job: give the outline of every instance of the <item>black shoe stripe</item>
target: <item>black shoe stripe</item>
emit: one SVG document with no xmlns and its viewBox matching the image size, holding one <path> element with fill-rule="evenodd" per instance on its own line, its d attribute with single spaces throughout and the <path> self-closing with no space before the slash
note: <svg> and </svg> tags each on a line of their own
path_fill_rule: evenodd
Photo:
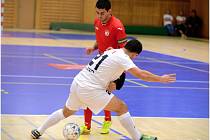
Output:
<svg viewBox="0 0 210 140">
<path fill-rule="evenodd" d="M 39 132 L 37 131 L 33 131 L 39 136 L 41 136 Z"/>
<path fill-rule="evenodd" d="M 42 135 L 36 130 L 33 130 L 31 133 L 31 135 L 32 137 L 37 139 L 38 138 Z"/>
<path fill-rule="evenodd" d="M 33 131 L 31 135 L 33 138 L 37 138 L 37 136 Z"/>
</svg>

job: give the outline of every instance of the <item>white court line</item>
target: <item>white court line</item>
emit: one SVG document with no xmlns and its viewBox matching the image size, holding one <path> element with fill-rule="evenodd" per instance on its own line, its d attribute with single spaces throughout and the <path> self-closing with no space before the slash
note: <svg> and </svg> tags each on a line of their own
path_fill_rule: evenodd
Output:
<svg viewBox="0 0 210 140">
<path fill-rule="evenodd" d="M 60 60 L 60 61 L 72 64 L 76 64 L 78 63 L 74 63 L 74 62 L 63 59 L 49 54 L 44 54 L 44 55 L 53 59 Z M 138 84 L 137 83 L 137 82 L 129 80 L 128 81 L 128 82 L 135 83 L 136 84 L 140 86 L 149 87 L 147 85 L 138 83 Z"/>
<path fill-rule="evenodd" d="M 138 119 L 145 118 L 149 118 L 147 119 L 152 118 L 153 118 L 156 119 L 154 118 L 161 119 L 207 119 L 208 121 L 208 118 L 183 118 L 169 117 L 142 117 L 132 116 L 132 118 L 138 118 L 136 119 L 140 118 Z M 0 114 L 3 116 L 10 116 L 8 117 L 16 116 L 21 117 L 19 116 L 28 117 L 40 117 L 41 116 L 46 117 L 50 115 L 49 113 L 49 115 L 45 114 L 39 115 L 35 115 L 21 114 Z M 84 117 L 84 115 L 72 115 L 72 117 Z M 98 116 L 93 115 L 93 117 L 98 118 L 102 117 L 103 119 L 104 117 L 105 116 L 100 116 L 96 115 Z M 112 116 L 112 117 L 116 118 L 114 117 L 118 118 L 118 116 Z"/>
<path fill-rule="evenodd" d="M 200 62 L 187 62 L 173 61 L 173 59 L 171 63 L 182 64 L 191 64 L 204 65 L 208 65 L 208 63 Z M 146 60 L 142 59 L 144 60 L 139 59 L 138 60 L 134 60 L 134 62 L 141 62 L 154 63 L 154 61 L 152 60 Z M 166 60 L 165 60 L 163 61 L 168 61 Z"/>
<path fill-rule="evenodd" d="M 18 55 L 14 55 L 13 54 L 9 55 L 1 55 L 1 57 L 17 58 L 46 58 L 46 56 L 40 56 L 40 54 L 26 55 L 28 54 L 24 55 L 25 54 L 21 55 L 22 54 Z M 88 57 L 74 56 L 76 57 L 69 55 L 71 56 L 61 56 L 62 58 L 67 59 L 71 59 L 86 60 L 90 60 L 90 58 Z M 150 62 L 152 61 L 147 61 Z M 49 55 L 48 53 L 47 55 Z"/>
<path fill-rule="evenodd" d="M 150 87 L 144 84 L 139 83 L 128 79 L 125 79 L 125 81 L 139 85 L 143 87 Z"/>
<path fill-rule="evenodd" d="M 165 86 L 164 87 L 158 86 L 152 86 L 144 87 L 146 86 L 141 86 L 137 85 L 139 86 L 124 85 L 123 87 L 132 88 L 156 88 L 171 89 L 187 89 L 202 90 L 209 90 L 209 88 L 205 88 L 193 87 L 177 87 L 173 86 L 175 87 Z M 41 83 L 25 82 L 1 82 L 1 84 L 5 84 L 16 85 L 40 85 L 45 86 L 43 85 L 49 86 L 53 86 L 51 85 L 58 86 L 68 86 L 72 85 L 69 83 L 69 84 L 53 83 Z"/>
<path fill-rule="evenodd" d="M 7 77 L 22 78 L 39 78 L 54 79 L 72 79 L 75 77 L 62 77 L 48 76 L 38 76 L 24 75 L 0 75 L 3 77 Z M 184 83 L 207 83 L 208 85 L 209 81 L 201 81 L 187 80 L 178 80 L 175 82 Z M 126 79 L 126 81 L 131 81 L 136 83 L 134 84 L 141 84 L 134 81 L 142 81 L 141 79 L 129 78 L 131 79 Z"/>
<path fill-rule="evenodd" d="M 33 56 L 26 55 L 24 56 L 20 54 L 21 55 L 9 55 L 3 54 L 5 55 L 1 55 L 2 57 L 17 58 L 41 58 L 39 59 L 43 58 L 47 58 L 46 57 L 38 56 L 41 54 L 36 54 L 34 55 L 33 53 Z M 90 60 L 90 58 L 88 57 L 82 57 L 79 55 L 69 55 L 68 57 L 66 56 L 62 56 L 63 59 L 70 59 L 85 60 Z M 171 63 L 182 64 L 195 64 L 204 65 L 208 65 L 208 63 L 200 62 L 186 62 L 174 61 Z M 154 63 L 154 61 L 150 60 L 143 60 L 137 59 L 139 60 L 134 60 L 134 62 L 141 62 L 150 63 Z M 60 55 L 62 54 L 58 54 L 56 55 Z"/>
<path fill-rule="evenodd" d="M 189 80 L 176 80 L 176 82 L 183 83 L 209 83 L 209 81 L 203 81 Z M 141 81 L 141 79 L 140 79 L 130 78 L 132 79 L 128 79 L 130 80 Z"/>
<path fill-rule="evenodd" d="M 61 77 L 47 76 L 37 76 L 23 75 L 0 75 L 3 77 L 8 77 L 21 78 L 41 78 L 54 79 L 72 79 L 75 77 Z"/>
<path fill-rule="evenodd" d="M 40 83 L 26 82 L 1 82 L 1 84 L 5 84 L 18 85 L 44 85 L 42 86 L 46 85 L 50 85 L 51 87 L 51 85 L 56 86 L 69 86 L 72 84 L 67 84 L 53 83 Z"/>
<path fill-rule="evenodd" d="M 172 86 L 174 87 L 170 86 L 150 86 L 146 88 L 157 88 L 170 89 L 189 89 L 202 90 L 209 90 L 209 88 L 204 88 L 200 87 L 202 88 L 198 87 L 182 87 Z M 145 88 L 143 87 L 129 85 L 125 85 L 127 86 L 123 86 L 125 87 L 138 88 Z"/>
<path fill-rule="evenodd" d="M 143 57 L 149 60 L 151 60 L 157 62 L 163 63 L 176 66 L 179 67 L 185 68 L 197 71 L 207 73 L 209 73 L 209 71 L 204 70 L 196 68 L 191 67 L 178 64 L 170 62 L 165 61 L 152 58 L 147 57 Z"/>
<path fill-rule="evenodd" d="M 55 59 L 69 64 L 78 64 L 71 61 L 66 60 L 52 55 L 45 53 L 43 55 L 53 59 Z"/>
<path fill-rule="evenodd" d="M 38 59 L 36 58 L 43 59 L 50 59 L 43 56 L 20 56 L 10 55 L 12 56 L 5 55 L 1 55 L 1 57 L 5 57 L 14 58 L 33 58 Z"/>
</svg>

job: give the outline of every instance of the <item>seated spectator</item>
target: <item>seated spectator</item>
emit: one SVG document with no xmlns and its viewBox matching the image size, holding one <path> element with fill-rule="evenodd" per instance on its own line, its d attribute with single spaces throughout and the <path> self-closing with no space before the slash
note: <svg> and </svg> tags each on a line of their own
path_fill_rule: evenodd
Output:
<svg viewBox="0 0 210 140">
<path fill-rule="evenodd" d="M 202 24 L 202 22 L 201 18 L 197 16 L 196 10 L 192 10 L 190 15 L 187 19 L 186 21 L 187 31 L 186 30 L 187 36 L 194 37 L 200 37 L 200 33 Z"/>
<path fill-rule="evenodd" d="M 185 36 L 186 30 L 186 25 L 185 27 L 186 17 L 184 16 L 184 12 L 181 10 L 179 14 L 179 15 L 176 16 L 176 23 L 175 28 L 177 35 L 183 37 L 181 38 L 186 38 L 186 34 Z"/>
<path fill-rule="evenodd" d="M 167 10 L 165 14 L 163 16 L 163 21 L 164 27 L 166 30 L 169 36 L 170 36 L 174 35 L 174 31 L 173 20 L 173 16 L 171 14 L 170 10 Z"/>
</svg>

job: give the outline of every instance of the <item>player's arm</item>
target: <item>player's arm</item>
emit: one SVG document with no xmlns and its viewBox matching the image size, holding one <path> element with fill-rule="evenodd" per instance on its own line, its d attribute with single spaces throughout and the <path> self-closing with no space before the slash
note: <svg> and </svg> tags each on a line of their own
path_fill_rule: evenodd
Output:
<svg viewBox="0 0 210 140">
<path fill-rule="evenodd" d="M 93 47 L 87 48 L 86 50 L 86 54 L 89 55 L 93 53 L 94 51 L 98 49 L 98 45 L 97 41 L 96 41 Z M 98 21 L 99 23 L 99 21 L 96 17 L 94 20 L 94 26 L 95 28 Z M 96 31 L 95 30 L 95 32 L 96 32 Z"/>
<path fill-rule="evenodd" d="M 123 38 L 122 38 L 118 40 L 118 48 L 122 48 L 126 45 L 127 41 L 127 37 Z"/>
<path fill-rule="evenodd" d="M 121 26 L 116 27 L 116 35 L 118 46 L 118 48 L 123 48 L 127 42 L 127 37 L 124 26 L 123 25 L 119 25 Z"/>
<path fill-rule="evenodd" d="M 86 54 L 89 55 L 93 53 L 94 51 L 98 49 L 98 45 L 96 41 L 94 45 L 94 46 L 90 48 L 87 48 L 86 50 Z"/>
<path fill-rule="evenodd" d="M 176 74 L 167 74 L 160 76 L 154 74 L 148 71 L 139 69 L 138 67 L 135 67 L 131 68 L 127 71 L 130 73 L 134 76 L 145 81 L 152 82 L 157 82 L 166 83 L 175 82 L 176 80 Z"/>
</svg>

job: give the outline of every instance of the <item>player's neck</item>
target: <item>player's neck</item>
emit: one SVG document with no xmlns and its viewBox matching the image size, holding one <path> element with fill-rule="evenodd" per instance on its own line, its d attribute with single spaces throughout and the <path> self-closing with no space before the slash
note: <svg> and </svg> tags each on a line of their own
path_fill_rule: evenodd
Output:
<svg viewBox="0 0 210 140">
<path fill-rule="evenodd" d="M 122 49 L 126 55 L 127 54 L 130 58 L 130 53 L 127 49 L 123 48 Z"/>
<path fill-rule="evenodd" d="M 109 15 L 106 20 L 102 22 L 103 25 L 107 24 L 111 18 L 112 16 L 113 15 Z"/>
</svg>

